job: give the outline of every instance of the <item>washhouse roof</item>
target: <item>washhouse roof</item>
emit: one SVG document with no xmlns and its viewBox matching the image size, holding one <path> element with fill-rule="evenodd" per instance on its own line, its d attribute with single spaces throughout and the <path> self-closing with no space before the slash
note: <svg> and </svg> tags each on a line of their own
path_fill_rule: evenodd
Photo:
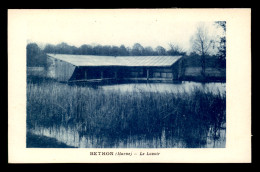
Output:
<svg viewBox="0 0 260 172">
<path fill-rule="evenodd" d="M 163 66 L 168 67 L 166 66 L 171 66 L 181 58 L 183 56 L 105 56 L 85 55 L 78 55 L 58 54 L 46 54 L 49 56 L 72 64 L 76 66 L 130 66 L 136 67 L 141 66 Z"/>
</svg>

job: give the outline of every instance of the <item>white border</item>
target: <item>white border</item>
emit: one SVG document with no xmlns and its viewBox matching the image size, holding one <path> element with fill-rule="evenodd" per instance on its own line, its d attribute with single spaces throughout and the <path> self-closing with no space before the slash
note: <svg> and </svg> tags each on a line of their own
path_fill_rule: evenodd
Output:
<svg viewBox="0 0 260 172">
<path fill-rule="evenodd" d="M 8 10 L 8 110 L 9 114 L 8 119 L 8 158 L 9 163 L 88 163 L 134 162 L 185 163 L 210 163 L 214 162 L 229 163 L 233 162 L 242 163 L 246 163 L 251 162 L 251 9 L 148 9 L 141 10 L 135 9 L 130 10 L 122 9 L 120 10 Z M 218 148 L 212 149 L 208 148 L 202 149 L 136 149 L 106 149 L 104 151 L 117 151 L 138 153 L 143 152 L 160 152 L 160 156 L 90 156 L 90 151 L 103 151 L 104 149 L 68 149 L 26 148 L 25 141 L 26 135 L 25 126 L 26 108 L 25 104 L 26 94 L 26 84 L 25 80 L 26 76 L 26 44 L 27 22 L 33 17 L 43 17 L 48 13 L 52 15 L 64 15 L 65 18 L 74 13 L 84 15 L 85 12 L 95 15 L 99 15 L 105 12 L 116 14 L 125 13 L 134 14 L 138 12 L 148 13 L 151 15 L 165 15 L 165 17 L 171 17 L 178 21 L 227 21 L 227 81 L 226 85 L 227 97 L 227 139 L 226 148 Z"/>
</svg>

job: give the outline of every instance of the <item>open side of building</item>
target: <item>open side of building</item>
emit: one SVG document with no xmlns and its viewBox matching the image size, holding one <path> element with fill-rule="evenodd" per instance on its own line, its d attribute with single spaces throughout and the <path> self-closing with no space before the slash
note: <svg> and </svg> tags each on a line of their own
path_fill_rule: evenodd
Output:
<svg viewBox="0 0 260 172">
<path fill-rule="evenodd" d="M 47 77 L 53 78 L 61 82 L 78 82 L 82 81 L 87 82 L 97 82 L 107 80 L 157 80 L 168 81 L 177 80 L 181 78 L 182 72 L 182 56 L 115 56 L 103 56 L 81 55 L 52 54 L 47 54 Z"/>
</svg>

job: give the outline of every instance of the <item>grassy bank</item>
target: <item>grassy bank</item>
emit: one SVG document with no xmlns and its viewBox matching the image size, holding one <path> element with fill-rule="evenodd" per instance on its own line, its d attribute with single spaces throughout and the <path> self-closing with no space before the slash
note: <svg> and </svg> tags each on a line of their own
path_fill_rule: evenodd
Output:
<svg viewBox="0 0 260 172">
<path fill-rule="evenodd" d="M 162 131 L 165 131 L 166 138 L 174 137 L 179 139 L 186 140 L 188 147 L 192 147 L 199 142 L 204 142 L 210 132 L 210 137 L 217 137 L 222 125 L 225 124 L 226 103 L 225 96 L 218 94 L 217 95 L 194 88 L 193 93 L 171 93 L 145 92 L 141 90 L 134 92 L 105 91 L 100 89 L 95 89 L 87 87 L 71 86 L 48 80 L 28 80 L 27 89 L 27 128 L 29 129 L 38 126 L 46 127 L 61 126 L 67 126 L 76 128 L 81 135 L 89 135 L 97 137 L 108 137 L 114 139 L 128 138 L 130 136 L 140 136 L 148 138 L 157 137 L 161 137 Z"/>
<path fill-rule="evenodd" d="M 26 144 L 28 148 L 74 148 L 73 146 L 69 146 L 63 143 L 56 140 L 57 139 L 47 137 L 45 136 L 41 136 L 35 135 L 29 132 L 27 132 L 26 139 Z"/>
</svg>

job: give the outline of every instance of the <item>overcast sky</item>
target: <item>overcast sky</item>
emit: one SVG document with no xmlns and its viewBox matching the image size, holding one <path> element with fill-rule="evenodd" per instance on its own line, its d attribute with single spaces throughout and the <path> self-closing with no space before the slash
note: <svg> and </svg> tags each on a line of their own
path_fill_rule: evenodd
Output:
<svg viewBox="0 0 260 172">
<path fill-rule="evenodd" d="M 76 12 L 61 11 L 58 13 L 54 13 L 50 11 L 43 10 L 41 13 L 36 13 L 28 20 L 27 27 L 27 34 L 28 42 L 35 42 L 39 44 L 47 44 L 45 43 L 56 44 L 63 42 L 79 47 L 84 44 L 114 45 L 119 46 L 123 44 L 127 47 L 132 47 L 134 43 L 140 43 L 143 47 L 150 46 L 154 48 L 159 45 L 164 47 L 165 49 L 169 49 L 169 43 L 176 44 L 181 47 L 186 51 L 190 51 L 190 38 L 195 33 L 198 21 L 189 21 L 178 20 L 178 16 L 167 13 L 159 12 L 151 13 L 145 10 L 137 12 L 111 11 L 102 12 L 89 10 Z M 206 22 L 206 24 L 212 33 L 216 33 L 213 26 L 213 22 Z"/>
</svg>

